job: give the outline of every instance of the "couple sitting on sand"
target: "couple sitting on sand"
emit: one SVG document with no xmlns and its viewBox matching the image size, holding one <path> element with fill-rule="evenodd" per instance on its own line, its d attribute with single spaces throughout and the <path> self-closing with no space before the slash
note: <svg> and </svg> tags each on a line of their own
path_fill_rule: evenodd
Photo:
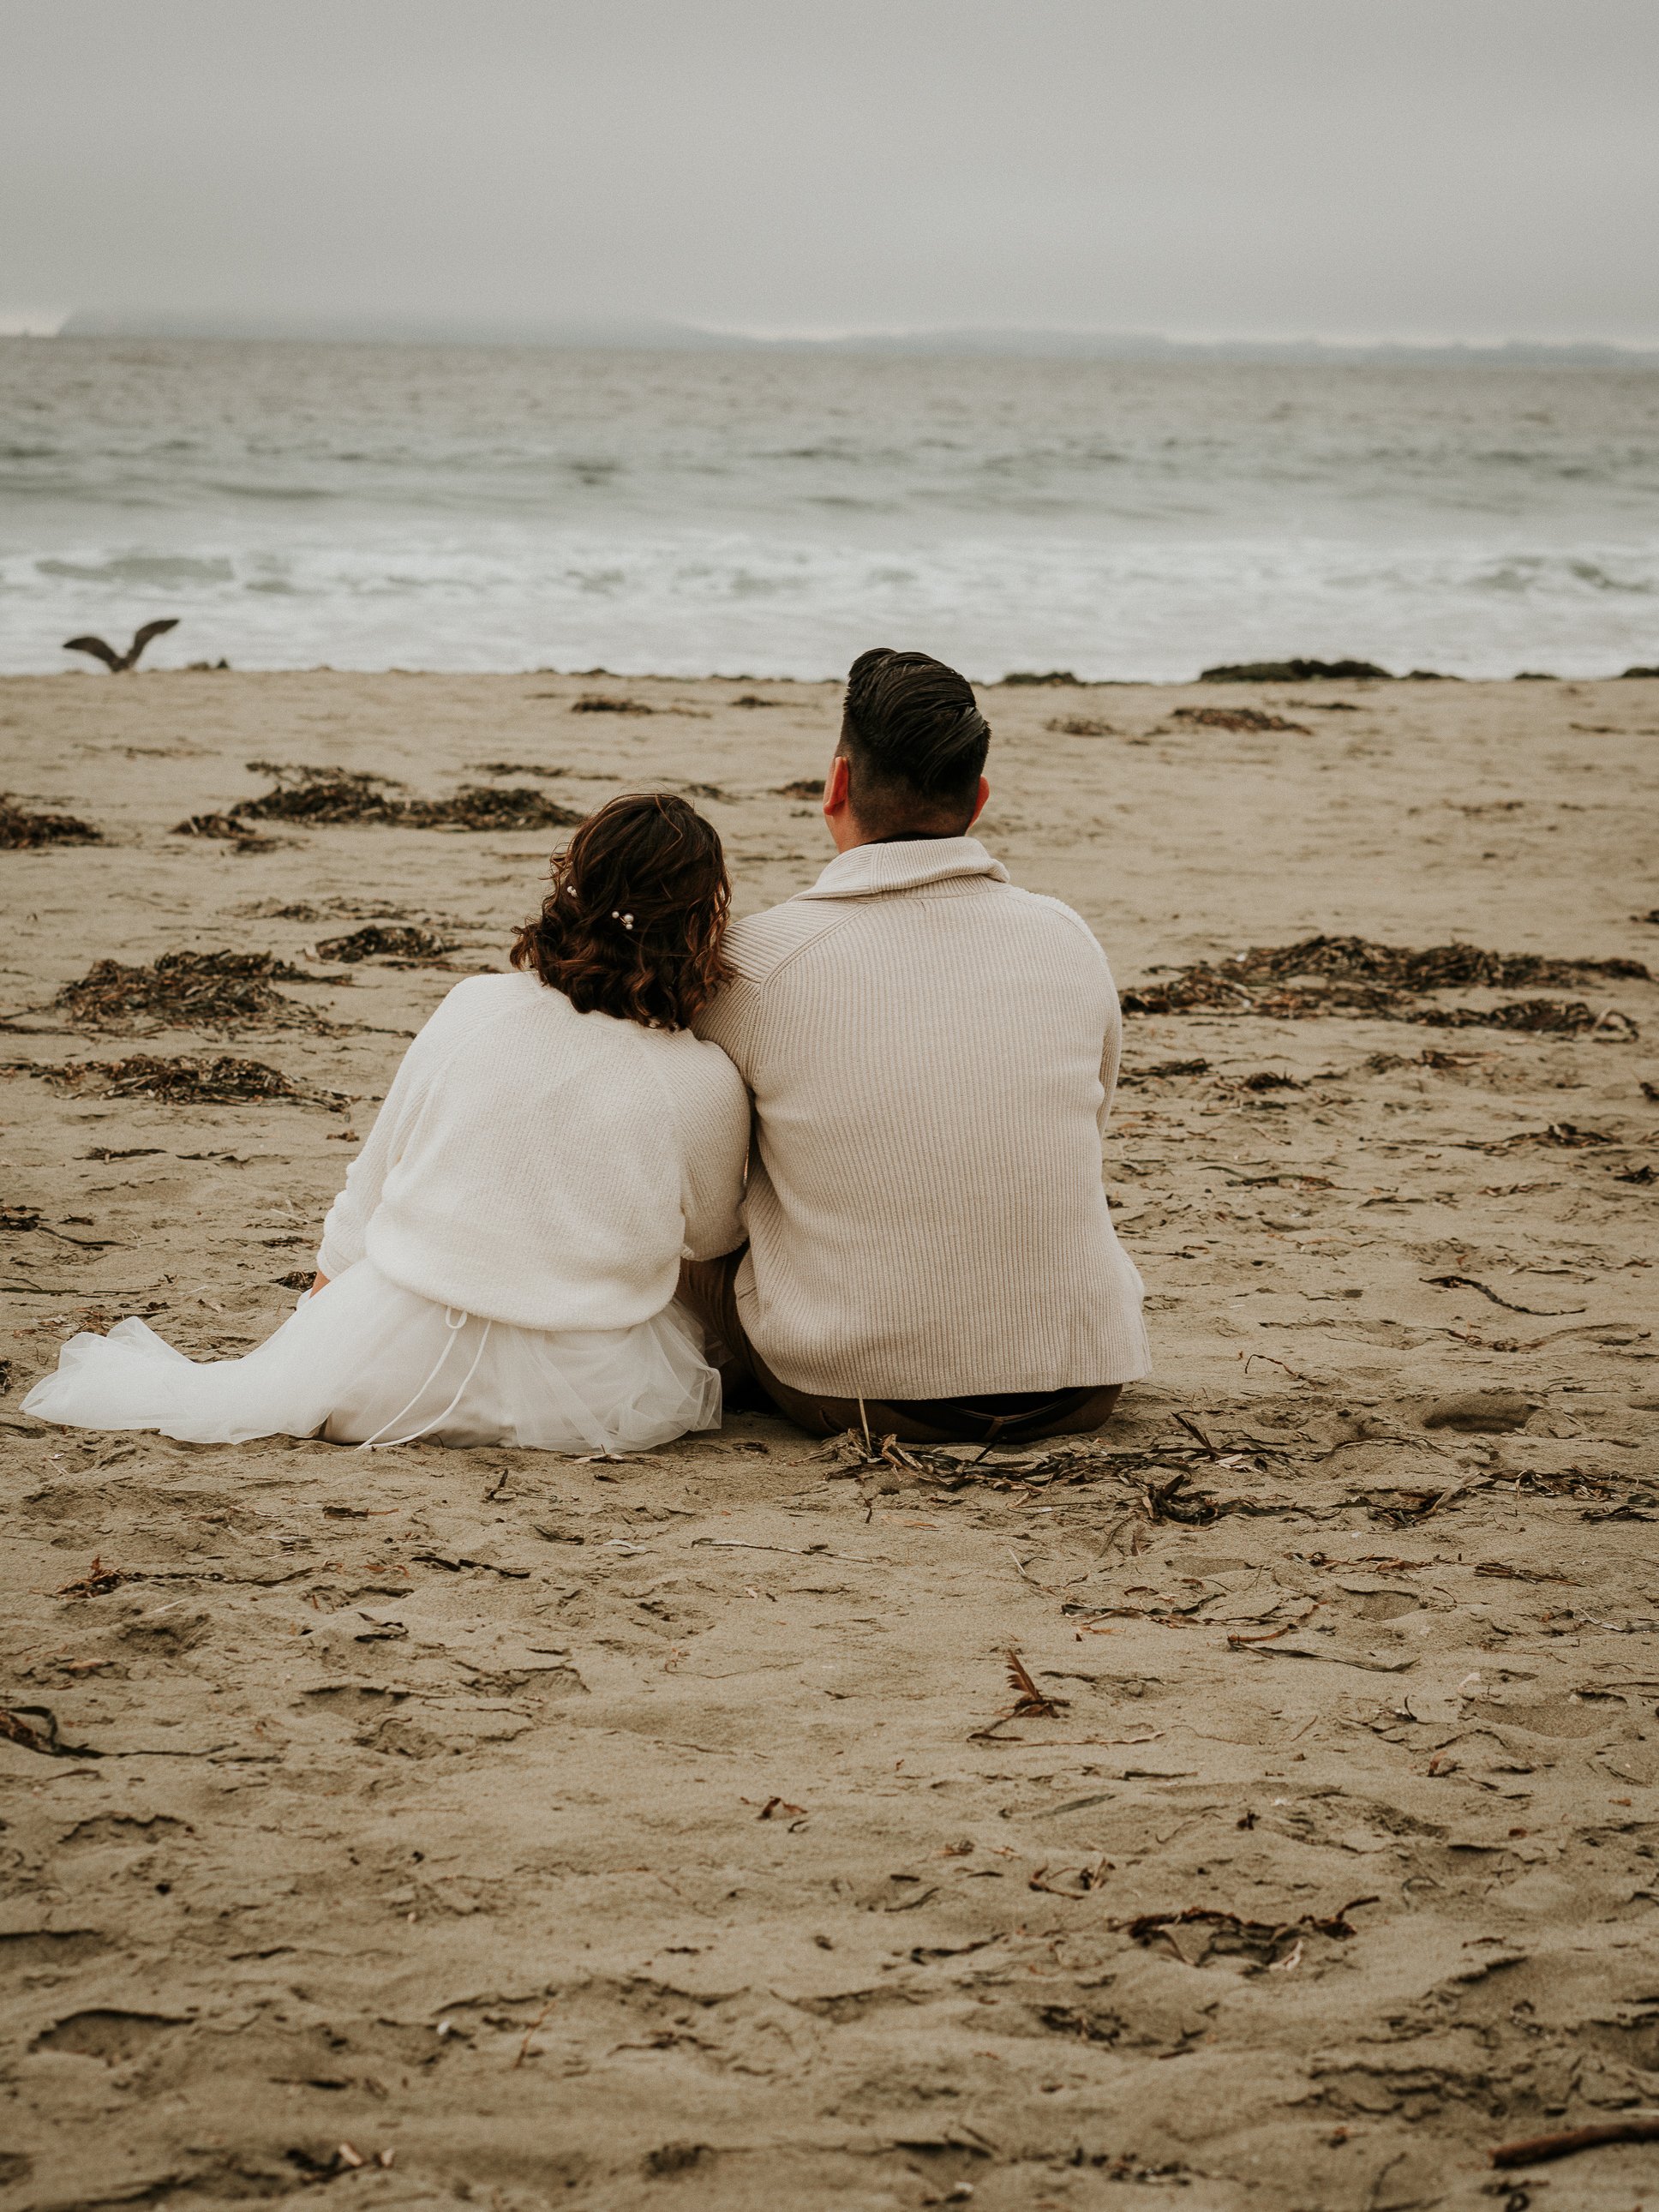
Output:
<svg viewBox="0 0 1659 2212">
<path fill-rule="evenodd" d="M 48 1420 L 220 1443 L 287 1433 L 380 1447 L 421 1439 L 621 1454 L 718 1425 L 726 1401 L 769 1405 L 816 1434 L 861 1427 L 909 1441 L 1016 1440 L 1096 1429 L 1149 1363 L 1139 1277 L 1112 1230 L 1100 1156 L 1120 1051 L 1120 1007 L 1104 955 L 1085 922 L 1060 902 L 1020 890 L 969 832 L 985 802 L 988 732 L 966 679 L 924 654 L 872 650 L 854 664 L 822 806 L 837 854 L 809 890 L 728 927 L 729 884 L 718 834 L 680 798 L 617 798 L 586 821 L 553 864 L 551 891 L 513 949 L 514 971 L 459 983 L 413 1042 L 325 1226 L 313 1291 L 267 1342 L 240 1359 L 194 1364 L 136 1319 L 70 1342 L 24 1409 Z"/>
</svg>

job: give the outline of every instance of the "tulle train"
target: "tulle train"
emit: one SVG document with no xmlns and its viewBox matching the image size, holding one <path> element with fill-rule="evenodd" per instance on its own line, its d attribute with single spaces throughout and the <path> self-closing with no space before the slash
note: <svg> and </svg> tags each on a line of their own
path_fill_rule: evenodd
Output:
<svg viewBox="0 0 1659 2212">
<path fill-rule="evenodd" d="M 100 1430 L 151 1430 L 185 1442 L 239 1443 L 269 1435 L 310 1436 L 382 1447 L 424 1437 L 453 1445 L 514 1444 L 551 1450 L 617 1452 L 647 1449 L 720 1424 L 720 1379 L 704 1358 L 696 1326 L 675 1305 L 629 1329 L 540 1332 L 456 1313 L 398 1287 L 364 1260 L 300 1307 L 264 1343 L 239 1359 L 195 1363 L 136 1317 L 121 1321 L 106 1337 L 80 1334 L 63 1348 L 58 1370 L 31 1390 L 21 1410 L 45 1420 Z"/>
</svg>

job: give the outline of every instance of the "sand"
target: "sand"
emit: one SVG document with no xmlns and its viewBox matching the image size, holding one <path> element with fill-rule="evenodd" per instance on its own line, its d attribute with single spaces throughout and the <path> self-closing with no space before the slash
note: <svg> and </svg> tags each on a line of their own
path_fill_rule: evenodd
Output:
<svg viewBox="0 0 1659 2212">
<path fill-rule="evenodd" d="M 0 854 L 12 925 L 4 943 L 9 1393 L 1 1405 L 9 1741 L 0 1741 L 4 2083 L 0 2208 L 269 2203 L 524 2207 L 1192 2207 L 1629 2206 L 1653 2186 L 1654 2147 L 1608 2147 L 1494 2180 L 1488 2150 L 1518 2136 L 1659 2112 L 1659 1479 L 1652 1219 L 1656 987 L 1604 975 L 1566 991 L 1600 1027 L 1560 1036 L 1340 1012 L 1299 1021 L 1202 1011 L 1133 1018 L 1107 1171 L 1123 1235 L 1146 1275 L 1158 1368 L 1092 1448 L 871 1471 L 766 1418 L 614 1466 L 423 1446 L 368 1460 L 313 1441 L 228 1449 L 45 1429 L 15 1410 L 66 1334 L 137 1310 L 195 1355 L 234 1353 L 272 1327 L 309 1267 L 318 1220 L 411 1031 L 460 971 L 492 963 L 537 893 L 549 836 L 260 823 L 265 850 L 169 830 L 269 787 L 250 760 L 371 770 L 437 799 L 504 762 L 561 774 L 495 776 L 575 806 L 653 782 L 696 791 L 725 834 L 745 908 L 809 882 L 828 852 L 813 806 L 776 789 L 823 771 L 835 697 L 806 684 L 317 674 L 84 674 L 0 684 L 8 784 L 23 805 L 90 820 L 107 842 Z M 1194 961 L 1325 933 L 1566 957 L 1655 958 L 1650 799 L 1659 684 L 998 689 L 988 841 L 1024 883 L 1073 901 L 1101 933 L 1126 990 Z M 326 982 L 273 982 L 239 1030 L 95 1030 L 51 1002 L 96 961 L 226 950 L 270 953 Z M 320 1103 L 166 1105 L 27 1073 L 136 1054 L 260 1060 Z M 428 927 L 450 965 L 318 967 L 309 948 L 373 922 Z M 1218 703 L 1265 710 L 1301 729 L 1232 732 L 1174 718 Z M 1402 1011 L 1482 1010 L 1540 994 L 1480 987 L 1429 994 Z M 1425 1425 L 1440 1401 L 1494 1393 L 1485 1429 Z M 572 712 L 585 692 L 638 700 L 650 714 Z M 1016 1711 L 1010 1651 L 1041 1694 Z"/>
</svg>

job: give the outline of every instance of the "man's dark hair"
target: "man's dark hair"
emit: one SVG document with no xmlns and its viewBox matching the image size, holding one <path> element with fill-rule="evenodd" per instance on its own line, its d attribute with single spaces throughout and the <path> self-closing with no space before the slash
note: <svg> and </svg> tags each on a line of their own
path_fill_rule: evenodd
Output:
<svg viewBox="0 0 1659 2212">
<path fill-rule="evenodd" d="M 971 817 L 991 733 L 976 705 L 972 688 L 961 674 L 924 653 L 876 647 L 859 656 L 848 673 L 839 750 L 849 762 L 849 801 L 860 823 L 873 837 L 897 836 L 908 830 L 960 835 Z"/>
</svg>

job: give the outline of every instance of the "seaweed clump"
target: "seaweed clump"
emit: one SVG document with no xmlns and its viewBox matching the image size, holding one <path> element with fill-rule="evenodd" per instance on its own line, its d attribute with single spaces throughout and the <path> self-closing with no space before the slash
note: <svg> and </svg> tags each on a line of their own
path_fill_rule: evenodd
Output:
<svg viewBox="0 0 1659 2212">
<path fill-rule="evenodd" d="M 1183 707 L 1172 709 L 1172 720 L 1197 726 L 1237 732 L 1276 732 L 1310 734 L 1307 726 L 1259 709 L 1249 708 L 1229 708 L 1204 707 Z"/>
<path fill-rule="evenodd" d="M 288 765 L 258 761 L 247 763 L 248 769 L 276 779 L 270 790 L 236 805 L 226 813 L 198 815 L 176 825 L 174 834 L 234 838 L 246 843 L 258 835 L 249 825 L 276 819 L 320 827 L 369 824 L 420 829 L 455 829 L 475 831 L 534 830 L 577 826 L 585 817 L 526 786 L 501 789 L 465 786 L 445 799 L 418 799 L 401 796 L 402 786 L 380 775 L 327 766 Z"/>
<path fill-rule="evenodd" d="M 434 932 L 416 926 L 370 924 L 353 933 L 318 943 L 314 954 L 319 960 L 351 965 L 372 959 L 385 959 L 404 966 L 441 963 L 444 955 L 455 949 L 454 944 Z"/>
<path fill-rule="evenodd" d="M 30 812 L 16 805 L 7 794 L 0 794 L 0 849 L 36 849 L 50 844 L 96 844 L 104 842 L 102 833 L 92 825 L 69 815 Z"/>
<path fill-rule="evenodd" d="M 323 981 L 268 953 L 222 951 L 202 953 L 179 951 L 164 954 L 152 964 L 128 966 L 108 958 L 96 962 L 85 976 L 64 987 L 52 1002 L 76 1024 L 116 1030 L 142 1025 L 229 1030 L 256 1026 L 330 1030 L 331 1024 L 272 988 L 276 981 L 316 983 Z"/>
<path fill-rule="evenodd" d="M 1297 658 L 1285 660 L 1217 665 L 1202 670 L 1199 681 L 1209 683 L 1236 682 L 1301 682 L 1323 680 L 1392 680 L 1389 672 L 1375 663 L 1351 659 L 1327 662 L 1313 659 Z M 1425 675 L 1427 672 L 1412 672 L 1415 675 Z"/>
<path fill-rule="evenodd" d="M 307 1089 L 266 1063 L 225 1055 L 204 1061 L 137 1054 L 117 1062 L 87 1062 L 56 1067 L 15 1064 L 9 1072 L 34 1074 L 65 1091 L 121 1098 L 149 1098 L 161 1103 L 179 1106 L 204 1103 L 285 1103 L 334 1108 L 347 1103 L 343 1094 Z"/>
<path fill-rule="evenodd" d="M 1645 964 L 1631 959 L 1553 959 L 1532 954 L 1506 955 L 1459 943 L 1419 950 L 1384 945 L 1358 938 L 1318 935 L 1287 946 L 1253 948 L 1218 963 L 1201 961 L 1176 972 L 1168 981 L 1122 994 L 1124 1012 L 1147 1016 L 1200 1011 L 1291 1019 L 1350 1013 L 1452 1027 L 1485 1027 L 1576 1035 L 1612 1024 L 1634 1035 L 1627 1017 L 1599 1015 L 1583 1001 L 1533 998 L 1489 1009 L 1427 1007 L 1419 1001 L 1430 991 L 1474 988 L 1558 988 L 1581 983 L 1590 976 L 1651 981 Z"/>
</svg>

